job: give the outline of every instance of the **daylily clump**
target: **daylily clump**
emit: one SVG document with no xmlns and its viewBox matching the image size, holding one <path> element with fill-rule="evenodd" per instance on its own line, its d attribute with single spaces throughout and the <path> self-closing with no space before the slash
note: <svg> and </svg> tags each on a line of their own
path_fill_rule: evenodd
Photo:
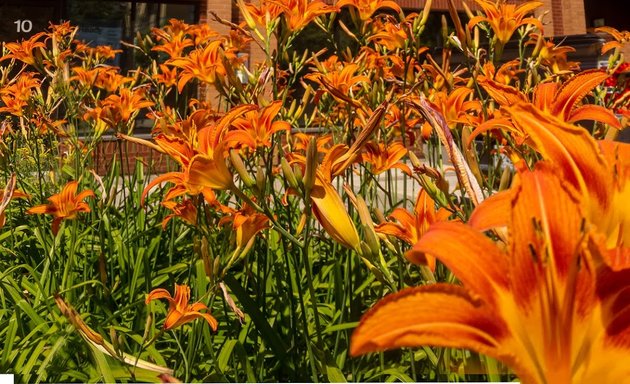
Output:
<svg viewBox="0 0 630 384">
<path fill-rule="evenodd" d="M 630 354 L 628 305 L 630 253 L 630 146 L 621 142 L 630 119 L 629 65 L 623 55 L 629 32 L 606 27 L 597 30 L 612 39 L 598 48 L 599 69 L 577 61 L 577 50 L 551 34 L 541 1 L 442 2 L 449 12 L 431 13 L 432 1 L 414 3 L 385 0 L 237 0 L 228 20 L 210 8 L 203 23 L 195 24 L 196 6 L 189 1 L 175 5 L 135 3 L 129 16 L 111 2 L 71 6 L 70 14 L 114 16 L 139 29 L 133 41 L 108 46 L 79 41 L 80 36 L 115 33 L 106 25 L 85 32 L 67 22 L 2 45 L 0 65 L 0 366 L 24 382 L 152 382 L 201 381 L 260 382 L 521 381 L 525 383 L 626 382 Z M 153 25 L 171 13 L 183 18 Z M 401 347 L 409 349 L 383 354 L 369 353 Z M 169 307 L 151 302 L 164 299 Z"/>
</svg>

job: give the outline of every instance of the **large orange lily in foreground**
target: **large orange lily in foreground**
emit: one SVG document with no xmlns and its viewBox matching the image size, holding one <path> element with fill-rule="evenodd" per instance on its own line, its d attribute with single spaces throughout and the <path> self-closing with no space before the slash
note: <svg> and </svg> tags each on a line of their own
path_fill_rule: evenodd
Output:
<svg viewBox="0 0 630 384">
<path fill-rule="evenodd" d="M 597 226 L 606 239 L 607 256 L 611 263 L 624 263 L 630 259 L 630 184 L 630 145 L 622 143 L 615 143 L 608 141 L 597 141 L 583 128 L 566 123 L 549 114 L 540 111 L 528 104 L 520 104 L 507 109 L 517 128 L 528 132 L 528 143 L 546 159 L 558 165 L 563 178 L 568 183 L 582 196 L 581 201 L 587 219 Z M 502 208 L 497 205 L 496 209 L 499 213 Z"/>
<path fill-rule="evenodd" d="M 350 350 L 353 355 L 392 348 L 431 345 L 471 349 L 498 359 L 511 366 L 524 383 L 625 382 L 630 374 L 630 366 L 624 363 L 630 358 L 630 305 L 627 293 L 630 287 L 630 265 L 616 265 L 617 272 L 605 261 L 606 248 L 598 228 L 589 219 L 581 203 L 582 196 L 567 182 L 553 163 L 540 162 L 534 171 L 521 170 L 512 189 L 498 194 L 481 204 L 473 215 L 490 215 L 493 226 L 508 227 L 506 244 L 494 242 L 479 230 L 469 225 L 451 222 L 434 224 L 414 247 L 416 251 L 433 255 L 446 265 L 463 285 L 435 284 L 404 290 L 385 298 L 363 317 L 353 336 Z M 492 199 L 509 197 L 508 214 L 497 220 Z"/>
<path fill-rule="evenodd" d="M 164 329 L 169 330 L 192 321 L 197 318 L 204 318 L 215 332 L 218 326 L 218 322 L 213 316 L 208 313 L 203 313 L 198 311 L 208 309 L 206 305 L 200 302 L 189 304 L 190 298 L 190 286 L 175 284 L 175 295 L 173 298 L 166 289 L 160 288 L 150 291 L 144 303 L 149 304 L 152 300 L 161 299 L 166 299 L 169 304 L 169 308 L 167 316 L 164 323 Z"/>
</svg>

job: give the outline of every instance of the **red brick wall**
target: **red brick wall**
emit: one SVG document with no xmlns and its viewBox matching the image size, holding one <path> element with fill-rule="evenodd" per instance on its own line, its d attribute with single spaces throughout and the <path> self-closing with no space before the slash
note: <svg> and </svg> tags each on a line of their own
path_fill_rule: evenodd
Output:
<svg viewBox="0 0 630 384">
<path fill-rule="evenodd" d="M 536 11 L 536 16 L 546 13 L 548 14 L 543 18 L 545 31 L 545 36 L 554 36 L 565 35 L 582 34 L 586 33 L 586 26 L 584 0 L 543 0 L 543 6 Z"/>
<path fill-rule="evenodd" d="M 122 150 L 123 158 L 121 173 L 128 175 L 134 172 L 136 166 L 136 162 L 140 161 L 144 164 L 145 172 L 158 173 L 162 173 L 175 168 L 171 160 L 165 155 L 145 146 L 121 140 L 111 139 L 113 140 L 104 140 L 99 143 L 93 154 L 94 165 L 96 172 L 100 175 L 104 175 L 111 169 L 114 159 L 120 159 L 119 145 Z"/>
</svg>

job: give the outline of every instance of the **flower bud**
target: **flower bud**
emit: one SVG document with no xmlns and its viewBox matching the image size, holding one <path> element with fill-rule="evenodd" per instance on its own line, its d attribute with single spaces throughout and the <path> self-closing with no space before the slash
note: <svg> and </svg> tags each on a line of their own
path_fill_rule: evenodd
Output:
<svg viewBox="0 0 630 384">
<path fill-rule="evenodd" d="M 281 160 L 281 167 L 285 180 L 288 182 L 289 186 L 297 190 L 299 189 L 299 185 L 297 181 L 296 177 L 291 168 L 287 160 L 283 157 Z"/>
<path fill-rule="evenodd" d="M 234 168 L 246 186 L 251 187 L 255 184 L 254 180 L 249 174 L 241 157 L 236 150 L 230 150 L 229 152 L 230 160 Z"/>
<path fill-rule="evenodd" d="M 303 181 L 305 189 L 305 195 L 309 196 L 312 188 L 315 182 L 316 170 L 318 165 L 317 152 L 317 146 L 315 137 L 311 137 L 307 147 L 306 156 L 306 162 L 305 173 Z"/>
</svg>

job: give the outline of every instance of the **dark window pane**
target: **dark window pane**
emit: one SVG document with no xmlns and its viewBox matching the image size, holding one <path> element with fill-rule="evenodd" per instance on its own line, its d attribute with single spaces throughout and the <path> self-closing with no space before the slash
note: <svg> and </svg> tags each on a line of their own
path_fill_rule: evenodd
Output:
<svg viewBox="0 0 630 384">
<path fill-rule="evenodd" d="M 21 40 L 29 37 L 34 34 L 42 31 L 49 26 L 49 21 L 58 19 L 56 7 L 51 5 L 52 1 L 28 3 L 25 5 L 17 5 L 14 3 L 4 3 L 0 1 L 0 14 L 2 22 L 0 24 L 0 41 L 8 42 Z"/>
</svg>

